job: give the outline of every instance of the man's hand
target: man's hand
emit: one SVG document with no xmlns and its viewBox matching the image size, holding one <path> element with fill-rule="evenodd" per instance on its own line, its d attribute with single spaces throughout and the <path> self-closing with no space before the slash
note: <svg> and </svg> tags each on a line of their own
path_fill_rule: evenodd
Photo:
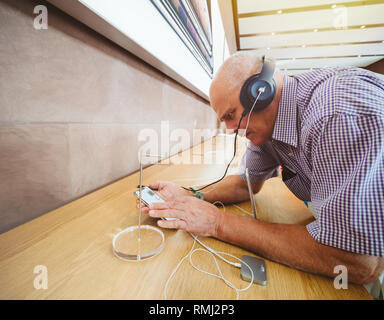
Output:
<svg viewBox="0 0 384 320">
<path fill-rule="evenodd" d="M 179 220 L 168 221 L 159 219 L 158 224 L 160 227 L 174 229 L 181 229 L 192 233 L 195 235 L 216 237 L 218 228 L 221 222 L 223 212 L 221 211 L 212 204 L 193 197 L 184 196 L 182 197 L 174 198 L 164 203 L 154 203 L 150 205 L 149 216 L 157 218 L 176 218 Z"/>
<path fill-rule="evenodd" d="M 173 183 L 169 182 L 156 182 L 148 186 L 153 190 L 157 190 L 157 192 L 162 199 L 166 201 L 172 200 L 185 196 L 192 196 L 192 193 Z M 142 212 L 147 213 L 148 213 L 149 209 L 148 208 L 145 204 L 142 204 Z M 139 208 L 139 199 L 136 200 L 137 208 Z"/>
<path fill-rule="evenodd" d="M 193 194 L 192 193 L 175 184 L 171 182 L 156 182 L 148 186 L 154 190 L 158 190 L 158 193 L 165 201 L 172 200 L 179 197 L 186 196 L 190 196 Z"/>
</svg>

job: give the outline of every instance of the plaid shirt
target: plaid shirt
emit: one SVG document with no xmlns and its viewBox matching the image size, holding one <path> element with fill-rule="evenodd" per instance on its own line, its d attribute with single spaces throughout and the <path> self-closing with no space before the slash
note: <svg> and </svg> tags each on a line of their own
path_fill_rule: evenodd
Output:
<svg viewBox="0 0 384 320">
<path fill-rule="evenodd" d="M 250 143 L 244 155 L 238 174 L 245 180 L 245 167 L 248 167 L 252 182 L 262 181 L 278 175 L 278 169 L 280 165 L 291 174 L 283 181 L 300 200 L 311 201 L 317 219 L 306 226 L 311 236 L 320 243 L 355 253 L 384 257 L 384 77 L 375 73 L 358 68 L 344 67 L 342 68 L 328 68 L 302 74 L 295 77 L 285 77 L 279 109 L 271 141 L 259 146 L 254 146 Z"/>
</svg>

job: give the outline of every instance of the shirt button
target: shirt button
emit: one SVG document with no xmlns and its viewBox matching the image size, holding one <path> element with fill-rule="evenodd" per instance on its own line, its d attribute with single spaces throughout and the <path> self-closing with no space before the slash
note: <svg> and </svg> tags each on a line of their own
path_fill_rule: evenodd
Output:
<svg viewBox="0 0 384 320">
<path fill-rule="evenodd" d="M 289 157 L 293 157 L 293 153 L 289 153 L 288 155 Z"/>
</svg>

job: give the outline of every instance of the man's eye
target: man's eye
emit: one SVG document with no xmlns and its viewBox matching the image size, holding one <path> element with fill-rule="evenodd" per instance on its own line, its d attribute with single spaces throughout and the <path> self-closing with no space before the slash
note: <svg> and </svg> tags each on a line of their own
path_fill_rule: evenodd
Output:
<svg viewBox="0 0 384 320">
<path fill-rule="evenodd" d="M 233 116 L 234 112 L 231 112 L 229 113 L 224 117 L 228 120 L 232 120 L 233 118 Z"/>
</svg>

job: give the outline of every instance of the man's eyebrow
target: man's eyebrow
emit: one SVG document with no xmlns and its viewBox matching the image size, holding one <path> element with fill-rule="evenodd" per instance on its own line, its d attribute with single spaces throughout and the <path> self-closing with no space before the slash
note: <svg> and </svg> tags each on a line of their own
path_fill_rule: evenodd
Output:
<svg viewBox="0 0 384 320">
<path fill-rule="evenodd" d="M 235 109 L 231 107 L 232 108 L 228 108 L 219 119 L 220 119 L 221 122 L 225 120 L 222 120 L 230 113 L 235 111 Z"/>
<path fill-rule="evenodd" d="M 224 119 L 228 113 L 227 110 L 220 118 L 220 122 L 223 122 L 224 120 Z"/>
</svg>

